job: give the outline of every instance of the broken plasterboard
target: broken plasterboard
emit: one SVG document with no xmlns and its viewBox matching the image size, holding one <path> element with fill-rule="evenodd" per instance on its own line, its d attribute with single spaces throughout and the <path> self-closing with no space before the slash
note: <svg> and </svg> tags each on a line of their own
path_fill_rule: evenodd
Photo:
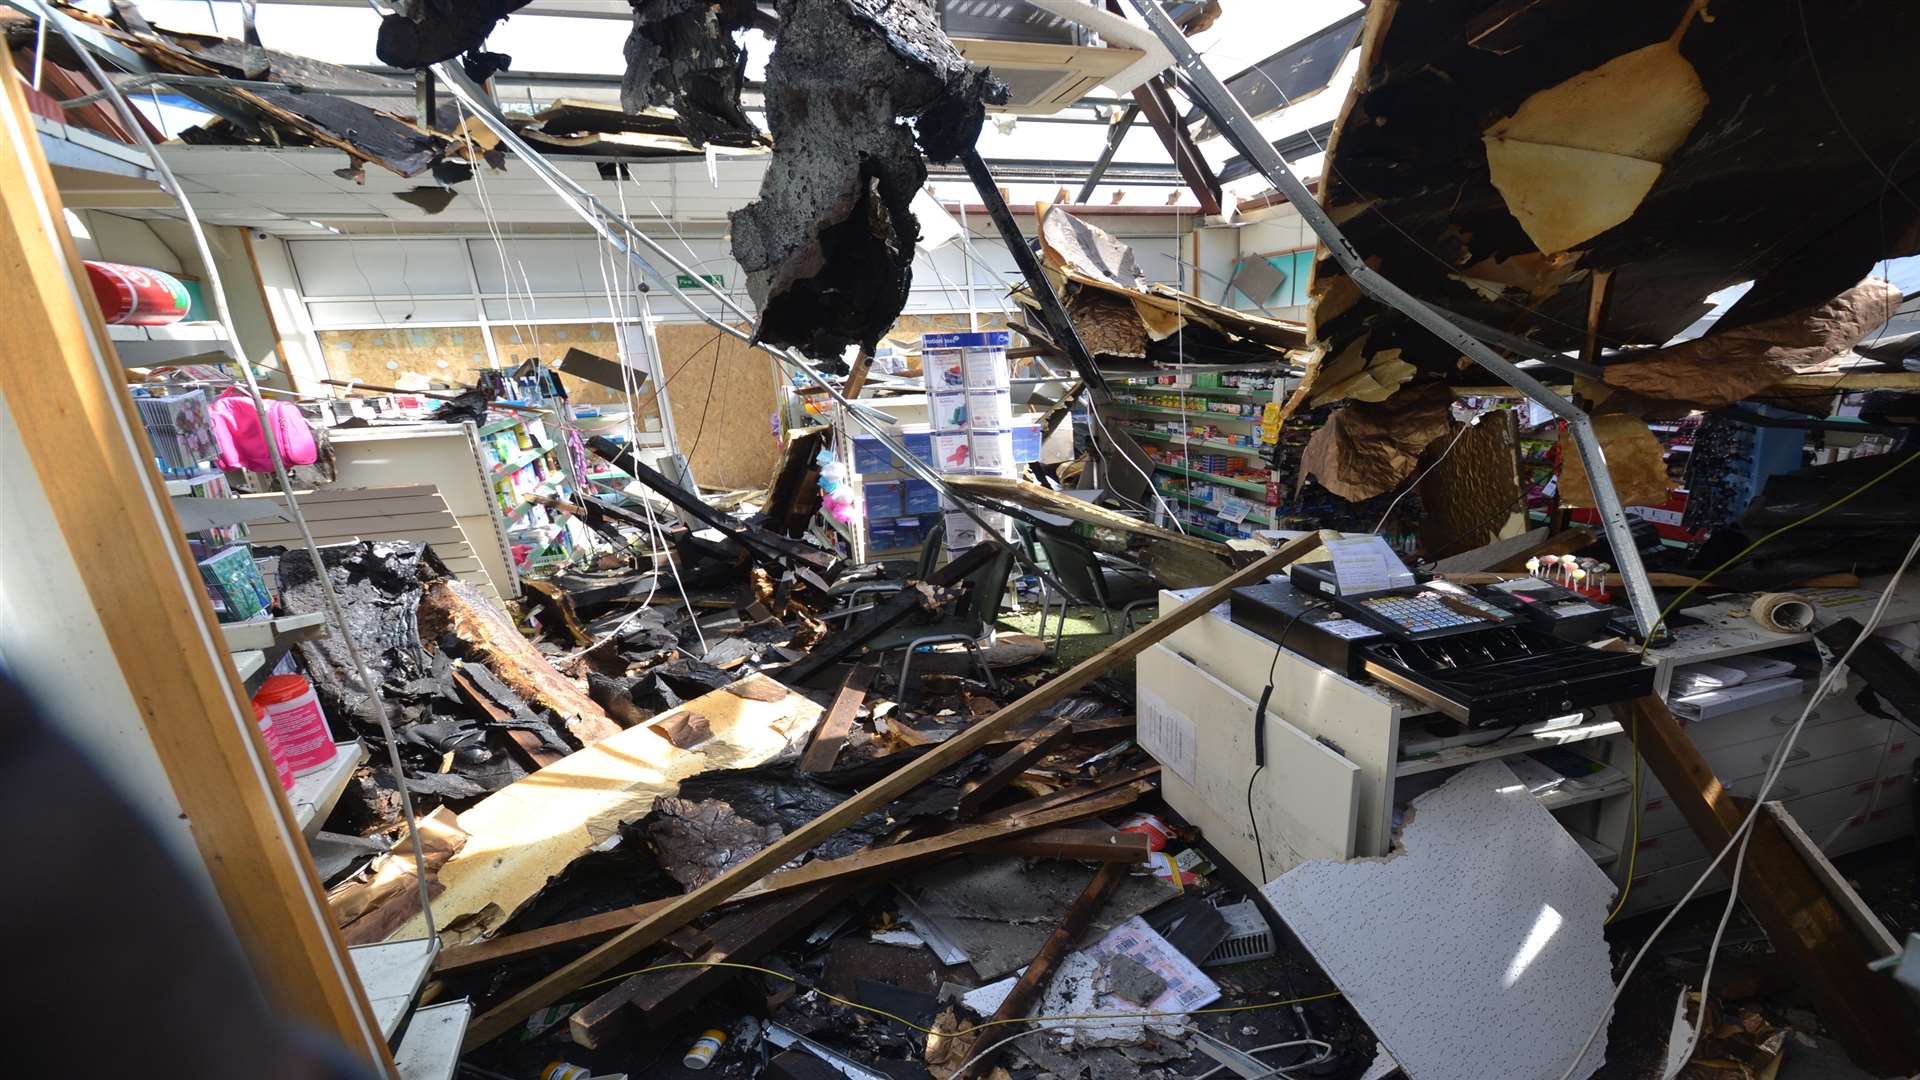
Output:
<svg viewBox="0 0 1920 1080">
<path fill-rule="evenodd" d="M 1562 1075 L 1595 1025 L 1610 1015 L 1611 965 L 1602 929 L 1615 886 L 1552 816 L 1537 803 L 1503 763 L 1491 760 L 1467 769 L 1443 786 L 1416 799 L 1402 834 L 1403 851 L 1380 859 L 1303 863 L 1264 887 L 1276 909 L 1408 1074 L 1426 1080 L 1475 1080 L 1492 1075 L 1520 1080 L 1554 1080 Z M 1571 1076 L 1587 1077 L 1605 1060 L 1604 1028 Z"/>
<path fill-rule="evenodd" d="M 434 912 L 441 927 L 475 915 L 481 930 L 497 928 L 572 860 L 617 834 L 619 823 L 644 817 L 657 797 L 677 794 L 680 780 L 713 769 L 748 768 L 766 763 L 790 747 L 802 745 L 822 714 L 821 707 L 764 676 L 755 675 L 597 742 L 490 795 L 459 816 L 459 825 L 470 837 L 461 852 L 439 869 L 438 880 L 445 890 L 434 901 Z M 692 713 L 704 717 L 713 737 L 691 751 L 677 748 L 658 731 L 677 716 Z M 762 698 L 761 688 L 780 692 L 776 700 L 759 700 L 734 691 L 747 688 Z M 424 923 L 417 919 L 398 930 L 400 936 L 424 934 Z"/>
</svg>

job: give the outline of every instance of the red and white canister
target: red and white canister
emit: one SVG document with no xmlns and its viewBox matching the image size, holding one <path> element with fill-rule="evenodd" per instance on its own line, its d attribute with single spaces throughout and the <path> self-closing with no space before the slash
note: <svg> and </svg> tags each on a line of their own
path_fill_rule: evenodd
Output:
<svg viewBox="0 0 1920 1080">
<path fill-rule="evenodd" d="M 311 685 L 305 677 L 293 673 L 268 678 L 252 700 L 266 710 L 291 771 L 296 776 L 311 772 L 332 762 L 336 752 L 326 719 Z"/>
<path fill-rule="evenodd" d="M 255 700 L 252 705 L 262 738 L 267 747 L 278 778 L 283 788 L 290 791 L 294 783 L 294 776 L 269 713 L 259 701 Z"/>
</svg>

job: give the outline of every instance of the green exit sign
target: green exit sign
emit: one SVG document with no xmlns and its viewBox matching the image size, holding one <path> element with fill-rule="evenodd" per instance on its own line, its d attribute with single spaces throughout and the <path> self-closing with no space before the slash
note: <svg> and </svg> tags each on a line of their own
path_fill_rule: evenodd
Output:
<svg viewBox="0 0 1920 1080">
<path fill-rule="evenodd" d="M 695 288 L 699 283 L 693 275 L 679 274 L 676 277 L 676 284 L 680 289 Z M 703 274 L 698 278 L 717 288 L 725 288 L 725 283 L 724 275 L 716 274 Z"/>
</svg>

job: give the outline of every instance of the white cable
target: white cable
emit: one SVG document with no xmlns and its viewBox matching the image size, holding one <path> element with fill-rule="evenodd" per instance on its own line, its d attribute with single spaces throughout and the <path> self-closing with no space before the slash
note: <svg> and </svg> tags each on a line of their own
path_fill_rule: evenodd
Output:
<svg viewBox="0 0 1920 1080">
<path fill-rule="evenodd" d="M 1191 1034 L 1250 1058 L 1257 1054 L 1306 1045 L 1318 1046 L 1319 1052 L 1315 1057 L 1280 1067 L 1275 1067 L 1251 1080 L 1264 1080 L 1268 1078 L 1290 1078 L 1287 1070 L 1309 1068 L 1331 1059 L 1333 1055 L 1333 1046 L 1325 1041 L 1312 1038 L 1302 1038 L 1243 1050 L 1191 1024 L 1187 1030 Z M 1194 1080 L 1204 1080 L 1230 1068 L 1225 1063 L 1189 1079 Z"/>
<path fill-rule="evenodd" d="M 61 32 L 95 81 L 99 83 L 123 121 L 150 159 L 164 189 L 175 199 L 183 211 L 205 272 L 213 303 L 244 380 L 286 504 L 299 530 L 318 580 L 329 619 L 340 636 L 370 703 L 388 748 L 389 763 L 400 791 L 402 810 L 411 838 L 416 866 L 426 866 L 424 849 L 402 767 L 398 746 L 383 693 L 346 622 L 329 572 L 295 494 L 273 426 L 268 420 L 258 382 L 246 357 L 225 296 L 222 278 L 199 217 L 170 167 L 134 115 L 132 107 L 61 14 L 44 0 L 32 0 L 42 16 Z M 437 932 L 425 873 L 415 874 L 428 941 L 437 944 Z"/>
<path fill-rule="evenodd" d="M 1631 977 L 1654 943 L 1684 907 L 1709 879 L 1727 854 L 1738 845 L 1744 855 L 1745 841 L 1810 714 L 1829 690 L 1855 650 L 1877 627 L 1904 574 L 1920 549 L 1920 535 L 1915 541 L 1892 576 L 1864 626 L 1852 644 L 1833 664 L 1817 686 L 1798 719 L 1783 736 L 1773 754 L 1773 760 L 1742 823 L 1688 890 L 1650 934 L 1621 976 L 1588 1038 L 1560 1078 L 1569 1080 L 1611 1016 L 1613 1008 Z M 1737 897 L 1738 879 L 1736 875 L 1728 911 Z M 1715 937 L 1715 949 L 1726 924 L 1724 916 Z M 1710 951 L 1707 973 L 1710 978 L 1713 956 Z"/>
<path fill-rule="evenodd" d="M 1478 425 L 1481 416 L 1476 416 L 1461 426 L 1440 457 L 1419 473 L 1389 504 L 1372 533 L 1377 534 L 1381 532 L 1397 505 L 1407 494 L 1412 492 L 1426 476 L 1443 463 L 1467 431 Z"/>
</svg>

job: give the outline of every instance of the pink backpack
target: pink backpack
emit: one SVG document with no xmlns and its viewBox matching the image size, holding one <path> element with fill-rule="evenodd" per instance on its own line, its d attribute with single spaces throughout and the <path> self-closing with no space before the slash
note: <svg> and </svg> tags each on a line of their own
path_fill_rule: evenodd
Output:
<svg viewBox="0 0 1920 1080">
<path fill-rule="evenodd" d="M 213 403 L 210 410 L 219 451 L 218 463 L 222 468 L 272 472 L 273 464 L 251 400 L 238 390 L 230 390 Z M 297 407 L 289 402 L 270 400 L 264 402 L 264 410 L 285 463 L 289 466 L 313 464 L 317 459 L 317 447 L 309 426 Z"/>
</svg>

